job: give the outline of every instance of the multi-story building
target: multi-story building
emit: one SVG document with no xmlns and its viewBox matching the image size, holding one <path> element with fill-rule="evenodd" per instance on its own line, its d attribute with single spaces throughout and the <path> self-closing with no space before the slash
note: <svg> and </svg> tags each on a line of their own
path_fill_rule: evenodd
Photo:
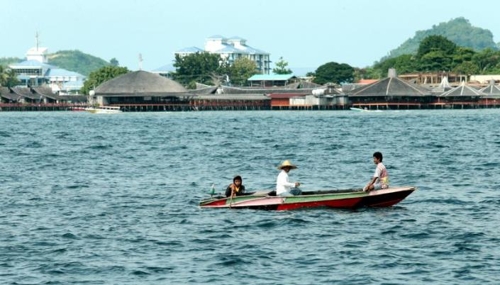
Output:
<svg viewBox="0 0 500 285">
<path fill-rule="evenodd" d="M 227 38 L 218 35 L 207 38 L 206 40 L 204 49 L 194 47 L 184 48 L 174 53 L 180 56 L 184 56 L 199 52 L 206 52 L 220 54 L 222 58 L 232 65 L 237 58 L 245 57 L 255 62 L 258 70 L 262 74 L 269 74 L 271 69 L 270 66 L 271 63 L 270 58 L 270 54 L 264 51 L 248 46 L 245 39 L 238 37 Z"/>
<path fill-rule="evenodd" d="M 34 87 L 47 85 L 51 87 L 53 92 L 63 95 L 66 94 L 78 94 L 86 78 L 84 75 L 53 66 L 47 63 L 48 48 L 36 46 L 28 50 L 26 56 L 26 60 L 18 63 L 9 65 L 9 68 L 14 72 L 21 83 L 20 85 Z"/>
</svg>

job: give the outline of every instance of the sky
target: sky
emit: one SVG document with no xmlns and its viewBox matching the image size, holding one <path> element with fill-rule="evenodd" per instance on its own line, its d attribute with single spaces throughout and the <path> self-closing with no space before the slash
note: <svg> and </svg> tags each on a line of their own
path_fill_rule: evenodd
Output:
<svg viewBox="0 0 500 285">
<path fill-rule="evenodd" d="M 491 30 L 494 42 L 500 42 L 500 20 L 495 11 L 500 11 L 500 1 L 482 1 L 476 2 L 468 0 L 407 2 L 392 0 L 251 0 L 247 1 L 221 0 L 52 0 L 37 1 L 0 0 L 0 57 L 15 57 L 24 58 L 27 50 L 35 45 L 35 34 L 39 32 L 40 46 L 49 48 L 49 54 L 62 50 L 78 50 L 108 60 L 116 58 L 121 65 L 133 70 L 139 70 L 139 53 L 142 57 L 142 70 L 151 70 L 174 63 L 174 52 L 186 47 L 204 47 L 206 38 L 215 35 L 227 37 L 237 36 L 247 40 L 247 45 L 270 53 L 272 69 L 281 56 L 288 63 L 288 67 L 297 72 L 311 71 L 328 62 L 346 63 L 354 67 L 368 67 L 420 31 L 430 29 L 434 25 L 459 17 L 467 18 L 473 26 Z"/>
</svg>

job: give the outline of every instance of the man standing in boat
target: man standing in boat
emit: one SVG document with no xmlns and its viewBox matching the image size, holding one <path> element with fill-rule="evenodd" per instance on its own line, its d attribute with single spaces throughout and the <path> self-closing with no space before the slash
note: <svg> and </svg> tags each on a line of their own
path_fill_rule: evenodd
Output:
<svg viewBox="0 0 500 285">
<path fill-rule="evenodd" d="M 376 163 L 376 169 L 374 174 L 371 180 L 363 189 L 363 191 L 368 192 L 373 190 L 377 190 L 384 189 L 389 187 L 389 180 L 388 173 L 386 169 L 386 168 L 382 162 L 383 158 L 383 156 L 381 152 L 375 152 L 373 155 L 373 161 L 375 165 Z"/>
<path fill-rule="evenodd" d="M 288 174 L 291 169 L 295 169 L 298 167 L 292 164 L 289 160 L 286 160 L 277 168 L 281 170 L 277 178 L 276 185 L 276 195 L 281 196 L 292 196 L 301 194 L 301 189 L 292 189 L 300 186 L 300 182 L 289 182 L 289 178 Z"/>
</svg>

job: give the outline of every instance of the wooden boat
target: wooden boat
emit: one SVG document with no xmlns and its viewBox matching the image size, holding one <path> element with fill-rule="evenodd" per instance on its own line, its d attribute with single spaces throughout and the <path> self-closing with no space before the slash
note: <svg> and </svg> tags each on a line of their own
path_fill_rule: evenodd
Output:
<svg viewBox="0 0 500 285">
<path fill-rule="evenodd" d="M 113 106 L 99 106 L 97 107 L 90 107 L 85 109 L 87 112 L 99 114 L 101 113 L 104 114 L 109 114 L 120 113 L 122 112 L 120 108 L 121 107 Z"/>
<path fill-rule="evenodd" d="M 417 189 L 414 187 L 406 186 L 404 187 L 395 187 L 367 192 L 362 191 L 362 189 L 334 190 L 316 191 L 304 192 L 300 195 L 286 197 L 276 196 L 275 191 L 250 193 L 246 195 L 229 198 L 218 195 L 202 200 L 199 205 L 202 208 L 243 208 L 273 210 L 292 210 L 302 208 L 313 208 L 320 207 L 341 208 L 354 209 L 362 207 L 390 207 L 400 202 Z"/>
</svg>

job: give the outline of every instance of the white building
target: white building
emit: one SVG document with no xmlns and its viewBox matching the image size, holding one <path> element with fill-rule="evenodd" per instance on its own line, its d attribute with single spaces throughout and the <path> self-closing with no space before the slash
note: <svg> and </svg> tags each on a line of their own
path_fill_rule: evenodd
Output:
<svg viewBox="0 0 500 285">
<path fill-rule="evenodd" d="M 48 48 L 44 47 L 33 47 L 29 49 L 26 54 L 26 60 L 28 61 L 32 60 L 37 61 L 42 63 L 46 63 L 48 62 L 47 57 L 48 52 Z"/>
<path fill-rule="evenodd" d="M 47 63 L 48 48 L 35 46 L 27 51 L 26 56 L 26 60 L 18 63 L 9 65 L 9 68 L 13 70 L 21 84 L 21 85 L 33 87 L 47 85 L 51 87 L 53 92 L 61 95 L 74 94 L 78 94 L 86 78 L 84 75 L 53 66 Z"/>
<path fill-rule="evenodd" d="M 194 47 L 184 48 L 174 53 L 180 56 L 184 56 L 199 52 L 206 52 L 220 54 L 222 58 L 226 60 L 229 64 L 233 64 L 236 59 L 243 57 L 245 57 L 255 62 L 260 73 L 265 74 L 269 74 L 271 69 L 270 66 L 270 54 L 264 51 L 248 46 L 245 39 L 238 37 L 225 38 L 221 36 L 217 35 L 207 38 L 206 40 L 204 49 Z"/>
</svg>

